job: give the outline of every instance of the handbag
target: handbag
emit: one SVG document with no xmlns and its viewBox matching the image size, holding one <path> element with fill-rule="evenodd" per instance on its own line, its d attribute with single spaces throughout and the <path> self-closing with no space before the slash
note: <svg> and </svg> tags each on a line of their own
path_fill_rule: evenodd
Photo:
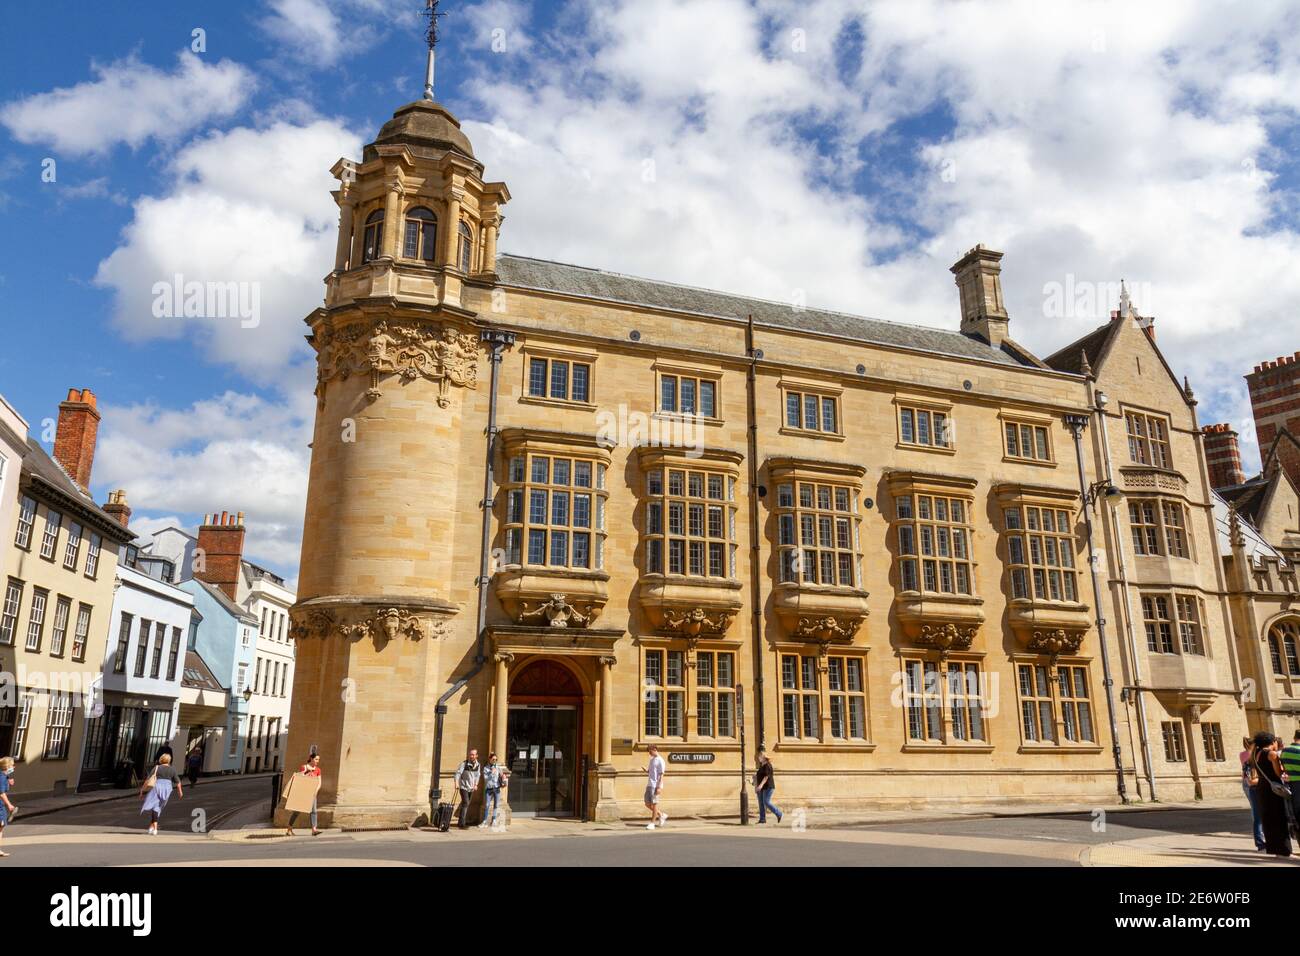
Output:
<svg viewBox="0 0 1300 956">
<path fill-rule="evenodd" d="M 1267 779 L 1271 790 L 1274 795 L 1289 802 L 1292 795 L 1291 789 L 1285 784 L 1279 781 L 1276 781 L 1262 772 L 1258 765 L 1258 753 L 1254 761 L 1256 771 Z"/>
<path fill-rule="evenodd" d="M 155 788 L 157 783 L 157 766 L 155 766 L 142 785 L 142 791 L 147 792 Z"/>
</svg>

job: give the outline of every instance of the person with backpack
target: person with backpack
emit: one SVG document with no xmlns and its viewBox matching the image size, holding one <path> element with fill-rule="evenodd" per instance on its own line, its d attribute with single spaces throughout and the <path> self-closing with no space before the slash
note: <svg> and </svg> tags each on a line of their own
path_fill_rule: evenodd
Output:
<svg viewBox="0 0 1300 956">
<path fill-rule="evenodd" d="M 1284 775 L 1284 779 L 1292 789 L 1292 803 L 1293 815 L 1300 820 L 1300 728 L 1293 735 L 1293 742 L 1279 751 L 1279 759 Z"/>
<path fill-rule="evenodd" d="M 460 797 L 460 804 L 457 809 L 457 824 L 460 829 L 467 829 L 469 806 L 478 787 L 482 776 L 482 766 L 478 760 L 478 754 L 476 749 L 470 749 L 465 760 L 459 765 L 454 775 L 455 785 Z"/>
<path fill-rule="evenodd" d="M 157 836 L 159 818 L 175 789 L 178 799 L 183 799 L 183 790 L 179 777 L 171 764 L 171 755 L 164 754 L 148 778 L 143 782 L 140 793 L 143 803 L 140 813 L 150 813 L 150 823 L 147 833 L 151 836 Z"/>
<path fill-rule="evenodd" d="M 758 822 L 761 826 L 766 823 L 766 816 L 768 812 L 774 813 L 779 825 L 783 818 L 782 812 L 772 802 L 772 795 L 775 789 L 774 778 L 774 768 L 765 750 L 761 749 L 756 753 L 756 761 L 757 767 L 755 775 L 754 784 L 759 800 L 759 817 Z"/>
</svg>

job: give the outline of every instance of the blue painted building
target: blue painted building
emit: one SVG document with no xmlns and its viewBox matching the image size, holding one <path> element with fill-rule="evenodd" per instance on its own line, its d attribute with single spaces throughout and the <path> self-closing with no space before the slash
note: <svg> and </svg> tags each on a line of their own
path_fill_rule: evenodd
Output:
<svg viewBox="0 0 1300 956">
<path fill-rule="evenodd" d="M 222 717 L 209 712 L 188 714 L 183 705 L 181 719 L 196 727 L 202 724 L 202 735 L 210 741 L 204 764 L 205 773 L 239 772 L 243 766 L 249 727 L 249 706 L 258 624 L 258 619 L 231 600 L 219 587 L 191 577 L 178 585 L 193 596 L 195 608 L 201 617 L 190 633 L 189 650 L 199 655 L 211 673 L 228 691 L 224 726 L 213 727 Z"/>
</svg>

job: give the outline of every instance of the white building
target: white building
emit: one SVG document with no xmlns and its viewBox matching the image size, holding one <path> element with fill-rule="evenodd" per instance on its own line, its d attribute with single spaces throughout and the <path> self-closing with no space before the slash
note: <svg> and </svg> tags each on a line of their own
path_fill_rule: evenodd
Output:
<svg viewBox="0 0 1300 956">
<path fill-rule="evenodd" d="M 284 747 L 287 737 L 293 680 L 294 646 L 290 639 L 288 611 L 295 601 L 295 595 L 276 574 L 243 560 L 238 602 L 259 621 L 252 684 L 253 694 L 249 702 L 249 724 L 244 767 L 245 772 L 283 768 L 285 761 Z"/>
<path fill-rule="evenodd" d="M 171 745 L 177 764 L 182 763 L 187 741 L 179 736 L 178 717 L 187 640 L 197 614 L 192 596 L 167 580 L 169 570 L 160 563 L 131 559 L 138 549 L 128 545 L 121 549 L 102 674 L 102 688 L 87 724 L 80 785 L 81 790 L 124 780 L 122 768 L 129 763 L 141 777 L 163 745 Z"/>
<path fill-rule="evenodd" d="M 241 557 L 239 561 L 239 573 L 234 583 L 234 603 L 258 621 L 258 630 L 247 687 L 252 691 L 240 720 L 244 736 L 242 770 L 248 772 L 282 768 L 286 762 L 284 747 L 288 732 L 295 653 L 289 634 L 289 609 L 296 600 L 295 594 L 278 575 Z M 200 539 L 176 526 L 157 531 L 145 551 L 149 559 L 168 562 L 173 568 L 173 580 L 178 582 L 193 578 L 194 553 Z M 236 547 L 242 549 L 242 534 Z M 243 694 L 243 686 L 234 693 Z"/>
</svg>

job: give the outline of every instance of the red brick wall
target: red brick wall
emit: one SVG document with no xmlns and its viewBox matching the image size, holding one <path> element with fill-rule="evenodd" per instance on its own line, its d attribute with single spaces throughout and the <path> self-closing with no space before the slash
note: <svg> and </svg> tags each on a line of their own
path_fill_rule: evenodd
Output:
<svg viewBox="0 0 1300 956">
<path fill-rule="evenodd" d="M 93 465 L 98 425 L 100 418 L 96 405 L 96 398 L 90 389 L 79 390 L 69 388 L 68 399 L 60 404 L 54 447 L 54 457 L 80 486 L 88 489 Z"/>
<path fill-rule="evenodd" d="M 196 548 L 202 551 L 202 568 L 200 568 L 197 553 L 194 571 L 195 577 L 221 588 L 232 601 L 237 599 L 237 583 L 239 579 L 245 531 L 242 512 L 237 515 L 224 512 L 205 516 L 205 522 L 199 528 Z"/>
<path fill-rule="evenodd" d="M 1252 405 L 1261 455 L 1266 455 L 1281 429 L 1285 427 L 1295 436 L 1300 437 L 1300 351 L 1295 355 L 1261 363 L 1246 378 Z M 1300 460 L 1293 450 L 1282 450 L 1282 466 L 1293 481 L 1300 483 Z"/>
<path fill-rule="evenodd" d="M 1211 483 L 1214 488 L 1221 488 L 1242 484 L 1245 480 L 1238 444 L 1238 436 L 1229 424 L 1211 424 L 1203 427 L 1206 455 Z"/>
</svg>

